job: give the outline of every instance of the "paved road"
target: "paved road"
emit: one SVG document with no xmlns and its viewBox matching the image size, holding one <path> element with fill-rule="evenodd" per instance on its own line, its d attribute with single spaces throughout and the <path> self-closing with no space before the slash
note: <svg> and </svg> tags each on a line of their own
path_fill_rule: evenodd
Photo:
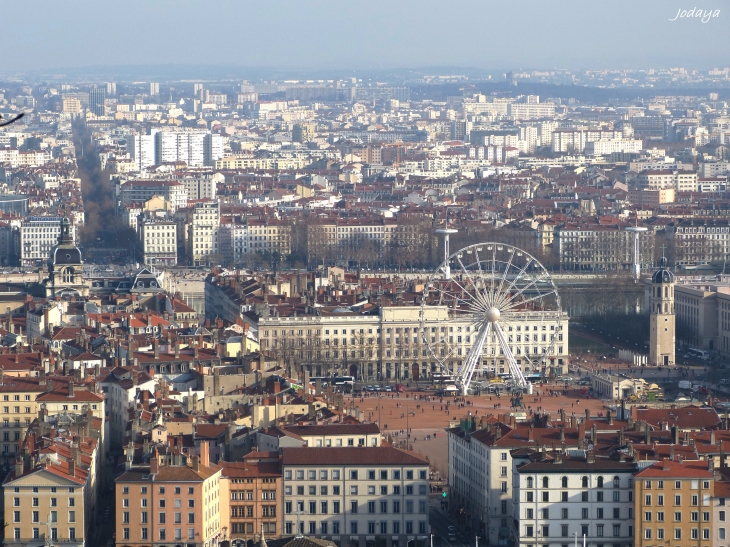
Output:
<svg viewBox="0 0 730 547">
<path fill-rule="evenodd" d="M 434 547 L 439 547 L 439 538 L 440 540 L 440 547 L 464 547 L 467 545 L 474 545 L 474 541 L 467 543 L 462 542 L 458 538 L 453 542 L 448 541 L 448 526 L 456 526 L 457 530 L 461 530 L 456 521 L 445 514 L 438 508 L 439 501 L 436 501 L 436 506 L 430 505 L 430 512 L 429 516 L 431 528 L 437 535 L 434 541 Z"/>
</svg>

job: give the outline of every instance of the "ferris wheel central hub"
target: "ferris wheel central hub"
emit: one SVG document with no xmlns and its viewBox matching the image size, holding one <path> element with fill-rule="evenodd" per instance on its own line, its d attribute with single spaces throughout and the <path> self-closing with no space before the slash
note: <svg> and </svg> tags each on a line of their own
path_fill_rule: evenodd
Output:
<svg viewBox="0 0 730 547">
<path fill-rule="evenodd" d="M 488 322 L 492 323 L 496 323 L 500 318 L 500 314 L 501 316 L 500 310 L 496 307 L 491 307 L 491 308 L 487 310 L 485 316 Z"/>
</svg>

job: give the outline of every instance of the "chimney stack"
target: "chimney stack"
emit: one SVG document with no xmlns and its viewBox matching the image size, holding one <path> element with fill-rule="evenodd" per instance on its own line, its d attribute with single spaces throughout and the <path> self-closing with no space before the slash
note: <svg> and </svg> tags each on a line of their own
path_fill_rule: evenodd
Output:
<svg viewBox="0 0 730 547">
<path fill-rule="evenodd" d="M 209 444 L 206 440 L 200 443 L 200 464 L 204 467 L 209 467 L 210 465 L 209 448 Z"/>
<path fill-rule="evenodd" d="M 531 425 L 528 431 L 528 441 L 532 442 L 533 440 L 534 442 L 534 430 L 532 426 Z"/>
<path fill-rule="evenodd" d="M 159 471 L 159 464 L 158 453 L 156 449 L 155 449 L 150 459 L 150 474 L 157 474 Z"/>
<path fill-rule="evenodd" d="M 69 398 L 73 398 L 74 396 L 74 383 L 71 379 L 68 384 L 68 396 Z"/>
</svg>

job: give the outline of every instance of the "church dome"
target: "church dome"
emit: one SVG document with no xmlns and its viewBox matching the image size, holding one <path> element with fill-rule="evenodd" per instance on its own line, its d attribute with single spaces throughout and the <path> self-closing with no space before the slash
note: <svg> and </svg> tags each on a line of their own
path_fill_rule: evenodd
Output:
<svg viewBox="0 0 730 547">
<path fill-rule="evenodd" d="M 51 249 L 48 260 L 48 267 L 52 270 L 54 266 L 75 265 L 82 264 L 82 257 L 81 252 L 75 244 L 69 219 L 64 217 L 61 222 L 61 229 L 57 244 Z"/>
<path fill-rule="evenodd" d="M 660 266 L 658 270 L 653 273 L 652 279 L 652 283 L 659 284 L 668 284 L 674 282 L 674 274 L 667 269 L 667 265 L 668 261 L 664 256 L 660 260 Z"/>
</svg>

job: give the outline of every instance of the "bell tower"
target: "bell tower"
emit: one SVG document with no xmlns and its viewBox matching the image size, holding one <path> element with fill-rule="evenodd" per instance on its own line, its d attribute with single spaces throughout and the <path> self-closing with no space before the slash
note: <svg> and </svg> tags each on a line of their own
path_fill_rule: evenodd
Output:
<svg viewBox="0 0 730 547">
<path fill-rule="evenodd" d="M 650 318 L 650 364 L 656 366 L 669 366 L 675 364 L 675 330 L 676 320 L 674 299 L 675 277 L 667 268 L 667 259 L 663 256 L 660 262 L 660 267 L 652 276 L 650 305 L 651 303 Z"/>
</svg>

